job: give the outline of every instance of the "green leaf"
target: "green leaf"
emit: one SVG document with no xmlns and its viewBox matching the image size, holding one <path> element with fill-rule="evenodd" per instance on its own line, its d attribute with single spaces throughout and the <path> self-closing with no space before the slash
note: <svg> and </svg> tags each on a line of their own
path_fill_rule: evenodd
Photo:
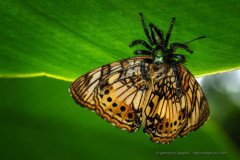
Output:
<svg viewBox="0 0 240 160">
<path fill-rule="evenodd" d="M 171 41 L 185 42 L 204 34 L 206 39 L 191 43 L 190 47 L 195 51 L 193 55 L 187 55 L 187 61 L 186 65 L 193 74 L 197 76 L 210 74 L 240 68 L 240 54 L 238 54 L 239 12 L 239 0 L 219 1 L 215 0 L 209 1 L 185 0 L 181 1 L 175 0 L 150 1 L 138 0 L 129 1 L 119 0 L 112 1 L 106 0 L 94 0 L 80 1 L 70 0 L 66 1 L 60 0 L 43 1 L 29 0 L 9 0 L 0 2 L 0 63 L 0 95 L 1 99 L 0 108 L 0 159 L 116 159 L 159 159 L 172 158 L 167 155 L 159 155 L 163 152 L 224 152 L 224 155 L 188 155 L 184 156 L 176 155 L 179 159 L 191 158 L 226 159 L 240 159 L 235 147 L 222 128 L 212 120 L 195 132 L 183 138 L 175 140 L 171 145 L 158 145 L 149 141 L 149 138 L 140 131 L 133 134 L 121 131 L 111 126 L 89 111 L 81 108 L 73 102 L 67 91 L 69 83 L 46 78 L 4 79 L 4 77 L 21 77 L 46 76 L 71 81 L 84 73 L 102 65 L 133 56 L 133 49 L 128 48 L 128 44 L 135 39 L 146 39 L 141 26 L 138 13 L 143 12 L 147 22 L 153 22 L 166 33 L 171 17 L 175 16 L 177 20 L 172 34 Z"/>
<path fill-rule="evenodd" d="M 42 78 L 10 79 L 0 79 L 0 95 L 1 99 L 0 108 L 0 159 L 4 159 L 44 160 L 51 160 L 56 159 L 60 160 L 85 159 L 136 159 L 140 160 L 151 159 L 173 159 L 173 157 L 179 159 L 233 159 L 240 159 L 239 155 L 232 142 L 221 127 L 211 119 L 198 130 L 189 134 L 183 138 L 178 138 L 168 145 L 162 145 L 150 142 L 149 137 L 143 134 L 141 129 L 134 133 L 129 133 L 116 128 L 103 120 L 94 113 L 79 107 L 72 99 L 67 91 L 70 83 L 49 78 L 40 77 Z"/>
<path fill-rule="evenodd" d="M 201 1 L 195 0 L 185 0 L 181 1 L 175 0 L 170 1 L 166 0 L 158 1 L 149 0 L 131 1 L 118 0 L 114 1 L 106 0 L 98 1 L 94 0 L 80 1 L 71 0 L 67 1 L 61 0 L 42 1 L 18 0 L 0 1 L 0 36 L 0 77 L 20 77 L 39 76 L 44 75 L 71 81 L 80 75 L 95 68 L 114 61 L 134 56 L 132 53 L 133 49 L 128 49 L 128 44 L 135 39 L 146 39 L 141 26 L 138 13 L 143 11 L 147 22 L 153 22 L 158 26 L 166 33 L 172 16 L 176 16 L 176 21 L 172 35 L 171 41 L 185 42 L 204 34 L 208 38 L 191 43 L 190 47 L 195 51 L 193 55 L 187 55 L 187 61 L 186 65 L 193 74 L 197 76 L 204 75 L 236 69 L 240 67 L 240 54 L 238 54 L 240 26 L 239 15 L 239 0 L 217 1 L 219 0 L 205 0 Z"/>
</svg>

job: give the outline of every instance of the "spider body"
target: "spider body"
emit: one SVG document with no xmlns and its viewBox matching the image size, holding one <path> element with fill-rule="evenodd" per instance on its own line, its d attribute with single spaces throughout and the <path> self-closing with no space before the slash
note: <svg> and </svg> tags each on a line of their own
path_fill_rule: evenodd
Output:
<svg viewBox="0 0 240 160">
<path fill-rule="evenodd" d="M 143 60 L 141 67 L 142 75 L 145 80 L 153 79 L 150 81 L 154 81 L 155 78 L 157 82 L 156 76 L 157 77 L 158 77 L 166 72 L 167 65 L 170 65 L 173 69 L 176 79 L 176 90 L 178 94 L 181 94 L 182 90 L 180 82 L 180 79 L 178 75 L 178 70 L 177 65 L 179 64 L 183 64 L 186 60 L 185 56 L 181 54 L 176 54 L 177 49 L 181 48 L 192 54 L 193 52 L 186 44 L 190 42 L 184 43 L 174 43 L 168 44 L 175 20 L 175 17 L 172 18 L 166 37 L 165 38 L 163 32 L 152 23 L 149 24 L 150 30 L 150 35 L 145 23 L 144 18 L 142 13 L 140 13 L 140 17 L 143 28 L 146 36 L 150 45 L 145 41 L 143 40 L 134 40 L 129 46 L 129 47 L 133 47 L 137 45 L 142 45 L 148 50 L 136 50 L 133 52 L 137 55 L 141 54 L 144 55 L 151 55 L 152 57 L 152 61 L 151 78 L 148 78 L 146 74 L 147 71 L 144 71 L 145 62 Z M 165 72 L 159 72 L 158 74 L 158 70 L 163 70 L 163 68 Z M 203 38 L 205 37 L 203 36 L 193 40 L 195 40 Z"/>
</svg>

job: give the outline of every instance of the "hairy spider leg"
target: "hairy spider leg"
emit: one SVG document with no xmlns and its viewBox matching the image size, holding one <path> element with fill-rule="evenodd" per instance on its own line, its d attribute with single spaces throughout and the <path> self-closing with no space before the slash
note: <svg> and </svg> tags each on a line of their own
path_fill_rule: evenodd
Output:
<svg viewBox="0 0 240 160">
<path fill-rule="evenodd" d="M 186 59 L 184 55 L 180 54 L 171 54 L 171 58 L 175 58 L 179 59 L 175 62 L 178 64 L 180 64 L 178 63 L 182 64 L 186 62 Z"/>
<path fill-rule="evenodd" d="M 159 47 L 164 48 L 164 36 L 163 32 L 152 23 L 149 24 L 149 25 L 151 33 L 151 35 L 155 45 L 157 46 L 161 46 Z"/>
<path fill-rule="evenodd" d="M 148 39 L 149 43 L 153 46 L 154 44 L 152 38 L 151 38 L 148 30 L 146 26 L 144 18 L 142 13 L 140 13 L 140 17 L 141 21 L 144 31 L 144 32 Z"/>
<path fill-rule="evenodd" d="M 134 40 L 129 46 L 130 48 L 137 45 L 142 45 L 149 50 L 152 50 L 153 49 L 146 41 L 142 40 Z"/>
<path fill-rule="evenodd" d="M 136 55 L 142 54 L 147 55 L 151 55 L 153 53 L 151 51 L 145 50 L 135 50 L 134 53 Z"/>
<path fill-rule="evenodd" d="M 189 48 L 186 44 L 180 43 L 171 43 L 170 47 L 170 51 L 173 53 L 179 48 L 181 48 L 192 54 L 194 52 L 190 49 Z"/>
<path fill-rule="evenodd" d="M 165 48 L 167 48 L 170 37 L 173 27 L 175 21 L 175 17 L 173 17 L 170 23 L 169 29 L 166 36 L 165 43 Z"/>
</svg>

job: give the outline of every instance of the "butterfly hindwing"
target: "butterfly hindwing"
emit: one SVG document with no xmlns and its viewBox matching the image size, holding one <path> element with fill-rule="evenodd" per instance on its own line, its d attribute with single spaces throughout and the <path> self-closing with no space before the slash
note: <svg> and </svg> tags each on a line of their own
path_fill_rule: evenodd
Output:
<svg viewBox="0 0 240 160">
<path fill-rule="evenodd" d="M 169 143 L 180 133 L 182 129 L 185 125 L 187 121 L 185 117 L 187 113 L 186 102 L 186 98 L 183 94 L 179 95 L 176 91 L 176 78 L 172 69 L 171 66 L 164 64 L 161 68 L 168 68 L 163 71 L 165 72 L 160 72 L 160 78 L 154 83 L 154 87 L 151 91 L 149 100 L 144 113 L 146 117 L 145 121 L 144 130 L 147 133 L 151 136 L 151 140 L 155 142 L 162 143 Z"/>
<path fill-rule="evenodd" d="M 144 124 L 144 131 L 151 136 L 151 140 L 160 143 L 168 143 L 172 141 L 177 135 L 183 136 L 189 132 L 198 128 L 207 118 L 209 114 L 209 110 L 208 105 L 200 86 L 190 72 L 185 68 L 181 65 L 177 65 L 178 75 L 176 76 L 171 65 L 164 64 L 159 68 L 162 68 L 162 72 L 158 72 L 159 78 L 155 80 L 153 90 L 149 90 L 150 94 L 148 100 L 147 106 L 144 110 L 144 117 L 145 115 Z M 178 78 L 182 89 L 182 93 L 178 93 L 176 89 L 177 83 L 176 77 Z"/>
<path fill-rule="evenodd" d="M 184 136 L 185 135 L 191 131 L 195 130 L 201 126 L 207 119 L 210 113 L 207 101 L 203 92 L 200 86 L 194 77 L 185 67 L 181 66 L 179 69 L 180 77 L 182 77 L 182 84 L 184 93 L 186 97 L 187 108 L 187 123 L 185 127 L 183 129 L 180 134 L 180 136 Z"/>
<path fill-rule="evenodd" d="M 144 100 L 146 89 L 144 89 L 144 84 L 141 73 L 141 61 L 149 59 L 148 55 L 143 57 L 136 57 L 127 59 L 104 66 L 94 70 L 84 75 L 75 81 L 71 86 L 71 91 L 72 95 L 76 102 L 90 109 L 94 110 L 103 118 L 112 123 L 117 127 L 128 130 L 129 131 L 133 131 L 140 127 L 141 121 L 142 106 L 144 106 Z M 145 68 L 150 66 L 146 63 Z"/>
</svg>

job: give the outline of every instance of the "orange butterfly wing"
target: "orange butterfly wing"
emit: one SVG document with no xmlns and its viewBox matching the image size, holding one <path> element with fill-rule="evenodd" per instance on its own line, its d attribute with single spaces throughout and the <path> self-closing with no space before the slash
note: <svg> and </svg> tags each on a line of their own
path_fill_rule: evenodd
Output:
<svg viewBox="0 0 240 160">
<path fill-rule="evenodd" d="M 197 129 L 207 118 L 209 114 L 209 110 L 207 102 L 199 85 L 196 80 L 191 74 L 188 70 L 181 65 L 178 65 L 178 69 L 179 77 L 182 89 L 182 93 L 176 93 L 176 77 L 171 66 L 167 64 L 163 64 L 161 67 L 163 71 L 159 73 L 160 77 L 159 79 L 155 81 L 154 86 L 149 92 L 150 92 L 148 101 L 143 113 L 145 117 L 143 121 L 144 125 L 144 131 L 150 135 L 152 141 L 159 143 L 169 143 L 179 135 L 182 136 L 188 133 L 189 131 Z"/>
<path fill-rule="evenodd" d="M 161 69 L 162 67 L 162 72 L 159 72 L 160 77 L 154 81 L 154 85 L 149 96 L 148 103 L 144 111 L 145 118 L 144 127 L 144 132 L 148 133 L 151 137 L 151 140 L 158 143 L 168 143 L 172 141 L 181 131 L 187 121 L 185 117 L 187 113 L 186 104 L 186 98 L 183 94 L 179 96 L 176 91 L 176 79 L 175 75 L 171 66 L 167 64 L 162 64 Z"/>
<path fill-rule="evenodd" d="M 182 93 L 180 94 L 176 92 L 176 76 L 171 65 L 164 64 L 160 67 L 162 72 L 158 73 L 157 78 L 148 83 L 142 76 L 141 69 L 141 63 L 143 60 L 152 59 L 148 56 L 127 59 L 100 67 L 78 78 L 71 86 L 71 93 L 76 102 L 92 110 L 94 110 L 102 117 L 119 128 L 126 129 L 131 132 L 134 131 L 140 127 L 142 122 L 144 127 L 144 131 L 150 135 L 152 141 L 160 143 L 168 143 L 175 139 L 177 135 L 184 136 L 189 132 L 198 128 L 204 123 L 209 115 L 209 108 L 205 97 L 197 81 L 187 69 L 181 65 L 178 65 L 178 75 L 182 89 Z M 152 78 L 153 69 L 153 65 L 150 63 L 146 63 L 145 68 L 147 77 Z"/>
<path fill-rule="evenodd" d="M 191 131 L 193 131 L 197 129 L 208 119 L 210 112 L 208 105 L 208 103 L 202 90 L 200 86 L 194 77 L 185 67 L 181 66 L 179 69 L 180 77 L 182 77 L 182 84 L 185 96 L 186 96 L 187 110 L 187 123 L 183 129 L 180 134 L 180 136 L 184 136 L 185 135 Z"/>
<path fill-rule="evenodd" d="M 117 127 L 130 131 L 134 131 L 140 127 L 141 123 L 141 119 L 142 109 L 145 104 L 145 95 L 146 93 L 145 84 L 141 74 L 141 70 L 140 66 L 142 61 L 148 59 L 152 58 L 149 56 L 140 56 L 138 57 L 130 58 L 109 64 L 96 69 L 84 75 L 79 78 L 71 85 L 70 90 L 72 96 L 77 103 L 97 112 L 101 117 L 112 123 Z M 145 67 L 149 69 L 149 64 L 146 63 Z"/>
</svg>

